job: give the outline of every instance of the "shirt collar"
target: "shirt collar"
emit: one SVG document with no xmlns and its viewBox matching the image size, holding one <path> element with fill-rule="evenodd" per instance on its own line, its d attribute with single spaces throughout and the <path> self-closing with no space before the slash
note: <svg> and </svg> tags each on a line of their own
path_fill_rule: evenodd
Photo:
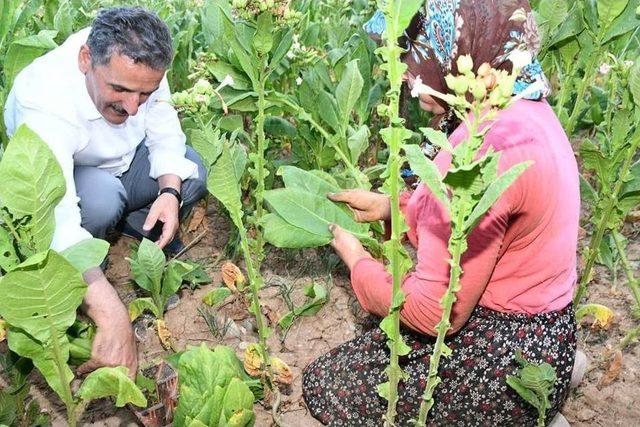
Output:
<svg viewBox="0 0 640 427">
<path fill-rule="evenodd" d="M 80 70 L 76 68 L 76 87 L 75 94 L 77 101 L 77 107 L 80 114 L 83 118 L 89 121 L 97 120 L 103 118 L 101 114 L 97 109 L 88 92 L 86 85 L 86 77 Z"/>
</svg>

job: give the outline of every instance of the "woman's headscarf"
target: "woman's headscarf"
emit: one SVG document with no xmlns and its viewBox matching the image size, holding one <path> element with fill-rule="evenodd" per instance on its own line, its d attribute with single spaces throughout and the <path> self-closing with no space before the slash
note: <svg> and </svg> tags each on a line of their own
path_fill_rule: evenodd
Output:
<svg viewBox="0 0 640 427">
<path fill-rule="evenodd" d="M 420 76 L 423 83 L 440 92 L 449 93 L 444 78 L 449 73 L 457 74 L 456 59 L 462 55 L 470 55 L 474 63 L 474 72 L 482 64 L 486 62 L 496 69 L 502 69 L 511 72 L 514 67 L 522 69 L 514 87 L 514 94 L 527 99 L 538 100 L 549 95 L 549 84 L 536 57 L 540 47 L 540 40 L 535 19 L 527 0 L 428 0 L 420 12 L 414 17 L 400 42 L 407 49 L 402 59 L 408 66 L 408 71 L 415 76 Z M 383 13 L 379 11 L 363 27 L 373 38 L 379 38 L 386 27 Z"/>
</svg>

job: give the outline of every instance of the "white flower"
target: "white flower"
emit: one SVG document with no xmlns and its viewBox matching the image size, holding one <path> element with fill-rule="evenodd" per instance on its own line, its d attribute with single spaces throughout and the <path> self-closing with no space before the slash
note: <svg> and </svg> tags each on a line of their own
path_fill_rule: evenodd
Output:
<svg viewBox="0 0 640 427">
<path fill-rule="evenodd" d="M 605 75 L 609 73 L 611 71 L 612 67 L 612 66 L 607 63 L 602 63 L 599 68 L 599 72 L 601 75 Z"/>
<path fill-rule="evenodd" d="M 222 82 L 220 84 L 216 89 L 216 91 L 220 91 L 222 89 L 227 86 L 230 86 L 234 84 L 234 81 L 231 75 L 226 75 Z"/>
<path fill-rule="evenodd" d="M 296 80 L 297 87 L 298 86 L 300 86 L 302 84 L 303 80 L 301 77 L 297 77 Z"/>
<path fill-rule="evenodd" d="M 629 68 L 633 66 L 634 65 L 634 61 L 629 60 L 625 60 L 624 62 L 625 66 Z"/>
</svg>

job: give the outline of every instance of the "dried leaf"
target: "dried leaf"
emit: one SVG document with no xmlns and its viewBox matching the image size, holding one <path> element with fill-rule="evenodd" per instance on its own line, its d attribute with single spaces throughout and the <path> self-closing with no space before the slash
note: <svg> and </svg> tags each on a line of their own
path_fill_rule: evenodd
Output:
<svg viewBox="0 0 640 427">
<path fill-rule="evenodd" d="M 614 314 L 612 310 L 605 306 L 600 304 L 585 304 L 577 309 L 575 315 L 578 322 L 579 322 L 587 315 L 592 315 L 595 319 L 592 327 L 599 327 L 603 329 L 607 329 L 611 324 L 614 317 Z"/>
<path fill-rule="evenodd" d="M 293 374 L 289 366 L 285 362 L 280 359 L 275 357 L 271 357 L 271 368 L 274 378 L 273 378 L 275 382 L 281 385 L 291 385 L 293 380 Z"/>
<path fill-rule="evenodd" d="M 2 319 L 0 317 L 0 342 L 4 341 L 4 340 L 6 337 L 6 322 Z"/>
<path fill-rule="evenodd" d="M 258 344 L 250 344 L 245 351 L 245 355 L 243 363 L 245 371 L 252 377 L 259 377 L 262 373 L 263 359 L 260 353 Z"/>
<path fill-rule="evenodd" d="M 245 282 L 245 278 L 240 269 L 236 265 L 231 262 L 225 262 L 221 269 L 222 280 L 228 288 L 235 292 L 242 291 L 244 288 Z"/>
<path fill-rule="evenodd" d="M 199 204 L 193 209 L 193 213 L 187 229 L 188 232 L 195 232 L 198 228 L 203 222 L 206 215 L 206 205 L 202 204 Z"/>
<path fill-rule="evenodd" d="M 165 321 L 159 319 L 156 321 L 157 333 L 158 331 L 158 336 L 164 348 L 168 349 L 172 348 L 172 338 L 171 333 L 168 328 Z"/>
<path fill-rule="evenodd" d="M 597 385 L 598 389 L 599 388 L 606 386 L 610 384 L 617 379 L 622 369 L 622 352 L 618 349 L 610 361 L 605 372 L 601 377 Z"/>
</svg>

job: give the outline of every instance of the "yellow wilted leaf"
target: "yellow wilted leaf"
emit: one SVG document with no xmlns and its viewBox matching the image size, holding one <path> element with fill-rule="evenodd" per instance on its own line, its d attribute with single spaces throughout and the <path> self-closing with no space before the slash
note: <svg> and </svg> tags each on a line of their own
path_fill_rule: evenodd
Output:
<svg viewBox="0 0 640 427">
<path fill-rule="evenodd" d="M 256 377 L 261 375 L 262 371 L 263 363 L 263 359 L 260 353 L 258 344 L 250 344 L 245 351 L 245 355 L 243 363 L 245 371 L 251 376 Z"/>
<path fill-rule="evenodd" d="M 0 342 L 4 341 L 4 340 L 6 337 L 6 322 L 2 319 L 0 317 Z"/>
<path fill-rule="evenodd" d="M 276 383 L 283 385 L 291 385 L 293 380 L 293 374 L 289 366 L 285 362 L 280 359 L 275 357 L 271 357 L 271 368 L 274 378 L 273 378 Z"/>
<path fill-rule="evenodd" d="M 612 310 L 605 306 L 600 304 L 586 304 L 578 308 L 575 315 L 578 322 L 580 322 L 584 316 L 589 315 L 594 316 L 595 320 L 594 325 L 597 325 L 604 329 L 609 327 L 614 317 L 614 314 Z"/>
<path fill-rule="evenodd" d="M 231 262 L 225 262 L 222 266 L 221 271 L 222 279 L 226 286 L 234 292 L 241 291 L 244 289 L 245 277 L 237 266 Z"/>
<path fill-rule="evenodd" d="M 162 344 L 165 349 L 171 349 L 173 344 L 172 343 L 172 338 L 171 333 L 168 328 L 165 321 L 160 319 L 156 320 L 156 324 L 158 336 Z"/>
</svg>

